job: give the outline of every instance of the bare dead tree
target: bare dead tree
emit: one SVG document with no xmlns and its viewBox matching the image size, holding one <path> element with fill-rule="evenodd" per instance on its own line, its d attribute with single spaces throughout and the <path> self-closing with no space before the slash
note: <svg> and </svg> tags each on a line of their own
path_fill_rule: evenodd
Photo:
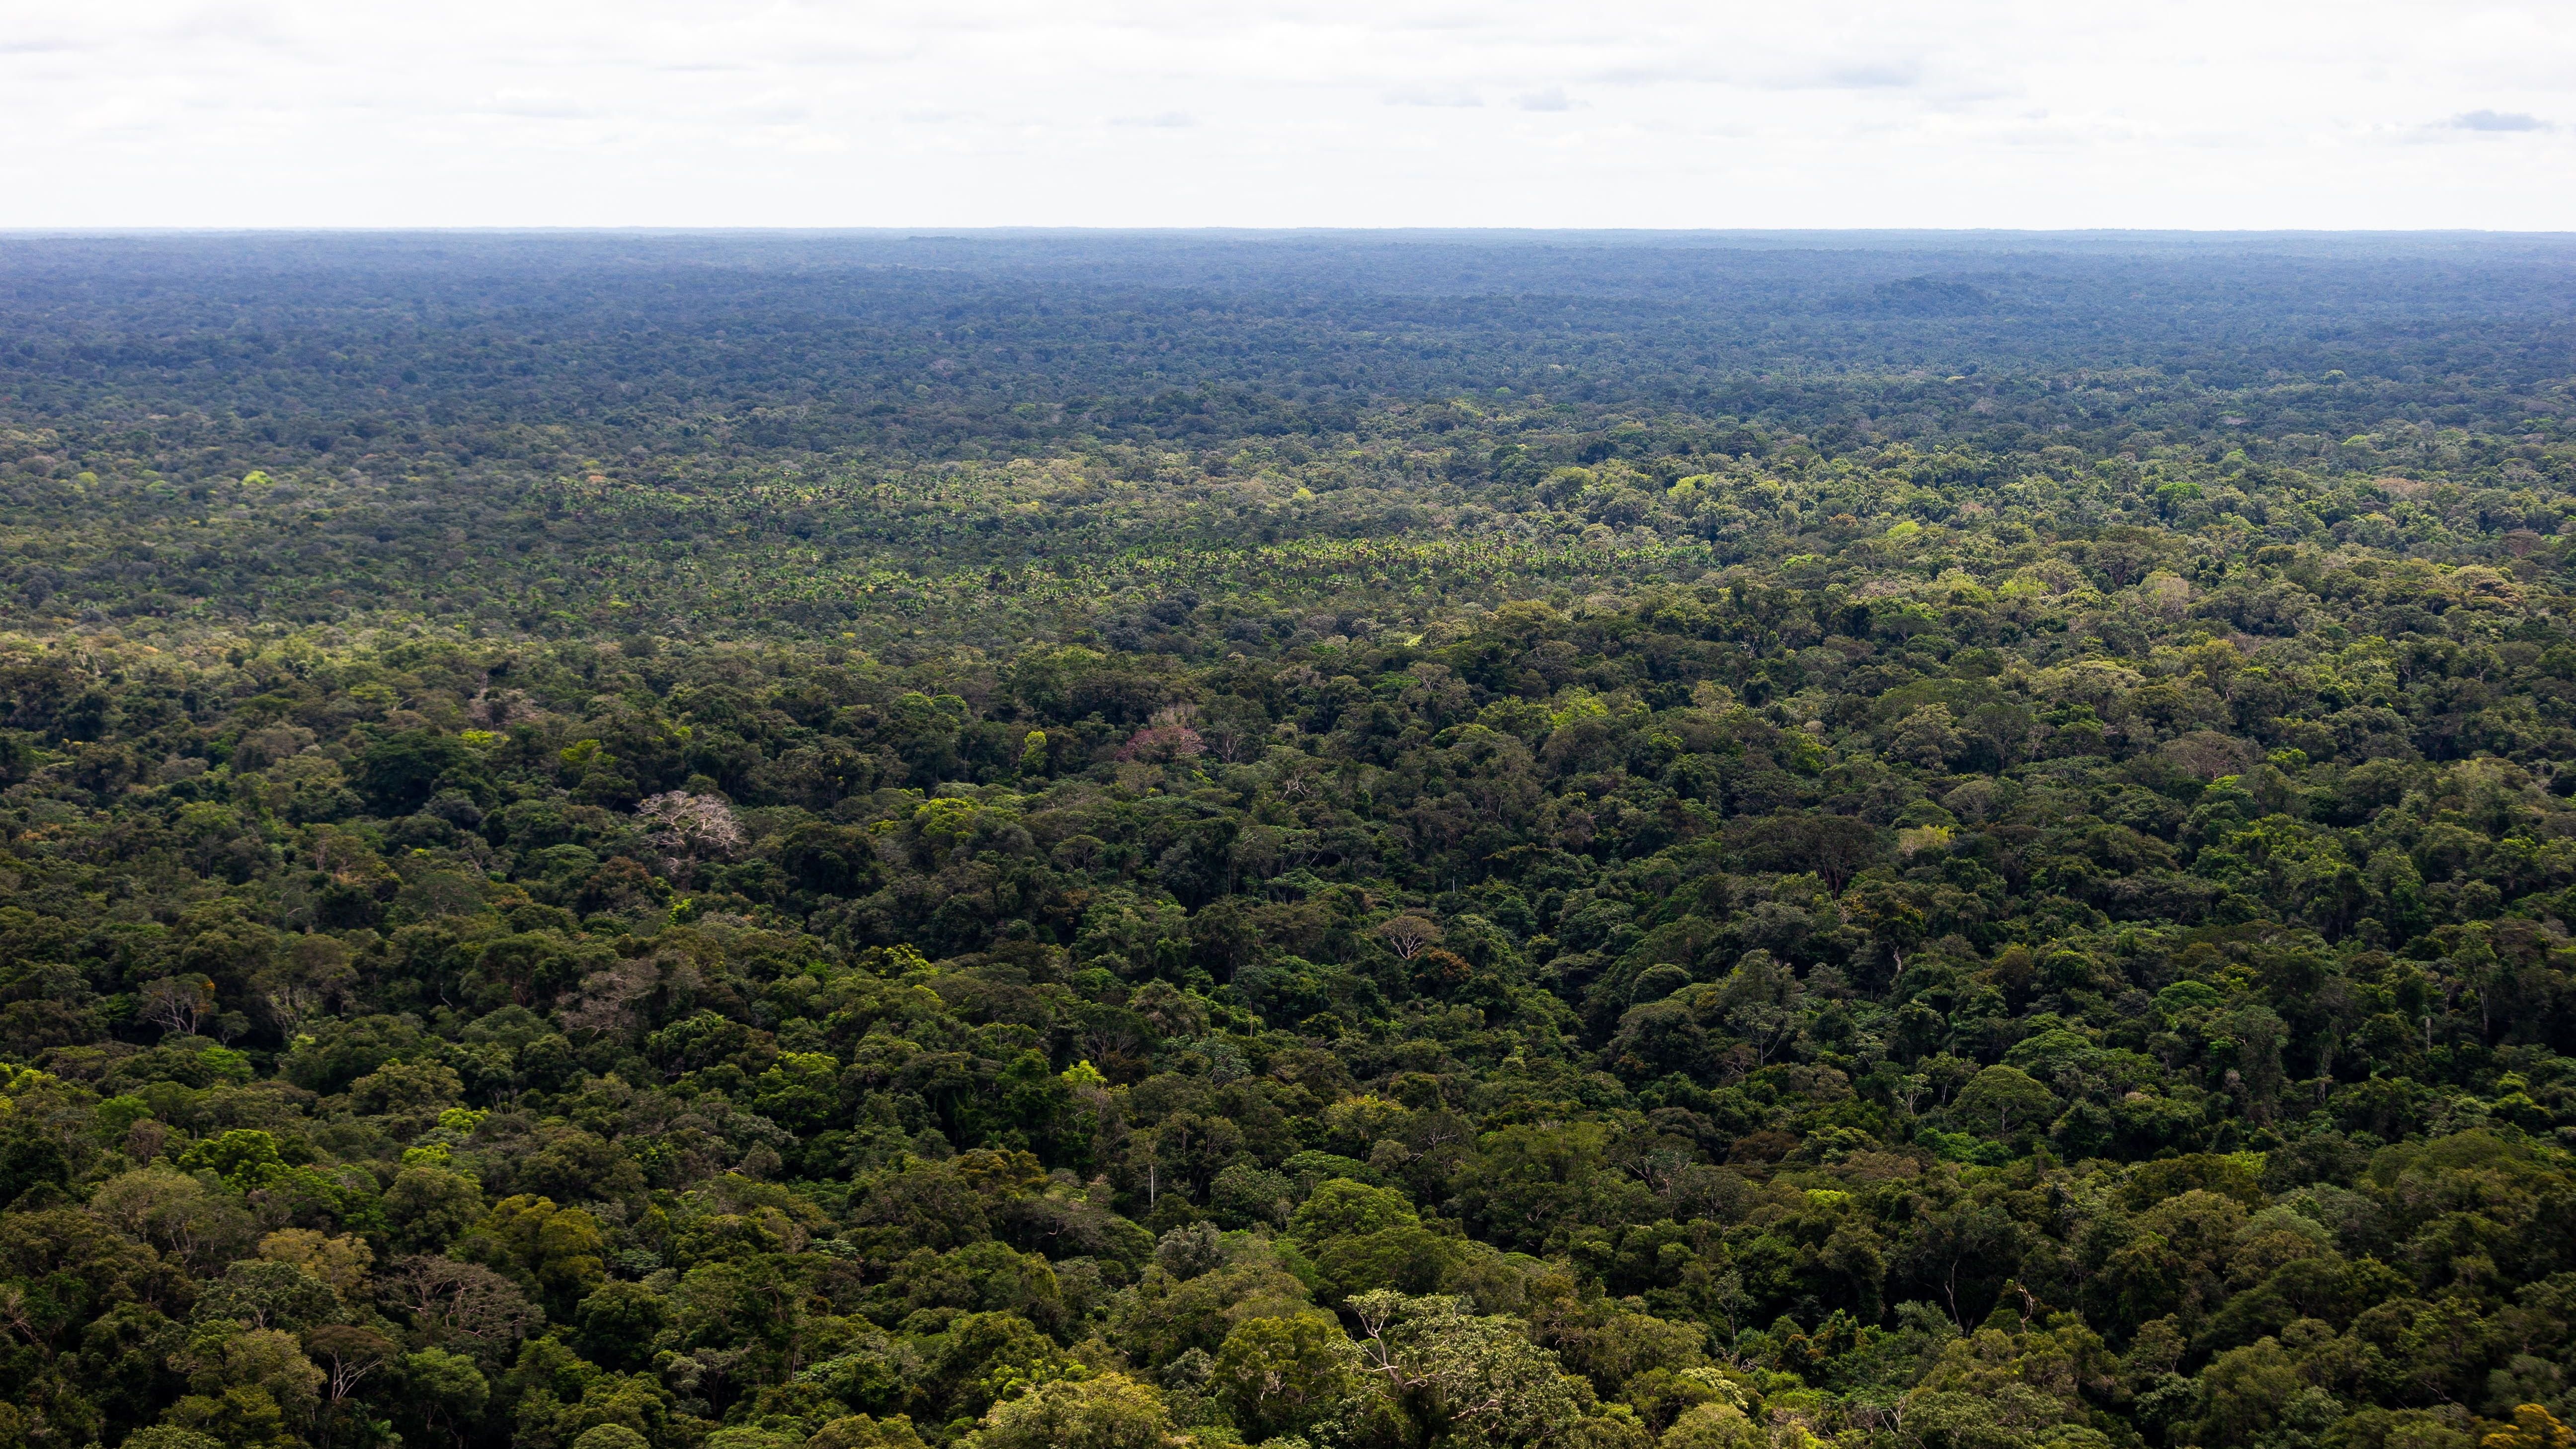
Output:
<svg viewBox="0 0 2576 1449">
<path fill-rule="evenodd" d="M 539 1321 L 540 1315 L 513 1283 L 487 1268 L 424 1254 L 400 1260 L 387 1282 L 388 1296 L 438 1339 L 465 1339 L 498 1355 Z"/>
<path fill-rule="evenodd" d="M 202 978 L 166 977 L 151 981 L 143 987 L 138 1014 L 147 1022 L 191 1036 L 197 1035 L 216 1009 L 214 982 Z"/>
<path fill-rule="evenodd" d="M 1375 931 L 1376 936 L 1401 960 L 1410 961 L 1426 949 L 1439 943 L 1444 938 L 1438 924 L 1418 915 L 1407 914 L 1398 916 L 1380 924 Z"/>
<path fill-rule="evenodd" d="M 306 1337 L 307 1354 L 320 1361 L 326 1370 L 326 1390 L 334 1413 L 362 1379 L 389 1361 L 397 1351 L 396 1346 L 381 1335 L 362 1327 L 340 1324 L 316 1326 Z"/>
</svg>

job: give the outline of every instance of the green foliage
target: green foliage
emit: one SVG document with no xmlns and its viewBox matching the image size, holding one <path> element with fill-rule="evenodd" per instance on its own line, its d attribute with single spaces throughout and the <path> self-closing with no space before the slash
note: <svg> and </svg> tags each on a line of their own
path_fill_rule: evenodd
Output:
<svg viewBox="0 0 2576 1449">
<path fill-rule="evenodd" d="M 1235 1326 L 1214 1360 L 1211 1383 L 1226 1403 L 1233 1421 L 1249 1438 L 1262 1439 L 1302 1434 L 1333 1413 L 1357 1390 L 1358 1355 L 1337 1319 L 1326 1312 L 1308 1311 L 1281 1318 L 1250 1319 Z"/>
<path fill-rule="evenodd" d="M 974 1449 L 1163 1449 L 1174 1441 L 1168 1414 L 1152 1389 L 1114 1373 L 1092 1381 L 1047 1384 L 995 1408 L 964 1442 Z"/>
<path fill-rule="evenodd" d="M 927 1449 L 934 1445 L 1991 1449 L 2568 1449 L 2576 1349 L 2576 585 L 2559 273 L 2517 252 L 2035 250 L 1989 287 L 1923 277 L 1931 252 L 1459 244 L 1501 290 L 1462 299 L 1424 242 L 1311 262 L 1329 283 L 1282 303 L 1178 242 L 1143 283 L 1124 247 L 978 242 L 925 269 L 909 242 L 849 240 L 773 268 L 758 242 L 648 244 L 537 286 L 499 242 L 315 244 L 313 267 L 225 272 L 219 322 L 193 312 L 235 242 L 33 242 L 1 258 L 0 633 L 0 1449 Z"/>
</svg>

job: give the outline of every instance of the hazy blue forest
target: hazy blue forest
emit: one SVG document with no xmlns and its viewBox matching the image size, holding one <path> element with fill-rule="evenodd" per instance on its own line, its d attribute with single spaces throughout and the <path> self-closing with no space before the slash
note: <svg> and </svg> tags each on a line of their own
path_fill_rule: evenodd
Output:
<svg viewBox="0 0 2576 1449">
<path fill-rule="evenodd" d="M 0 1449 L 2576 1449 L 2576 239 L 2472 236 L 1038 232 L 0 236 Z"/>
</svg>

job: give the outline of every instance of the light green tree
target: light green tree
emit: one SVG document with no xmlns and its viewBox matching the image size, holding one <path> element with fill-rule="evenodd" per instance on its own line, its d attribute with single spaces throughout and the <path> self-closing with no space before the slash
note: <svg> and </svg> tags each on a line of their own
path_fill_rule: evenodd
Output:
<svg viewBox="0 0 2576 1449">
<path fill-rule="evenodd" d="M 1476 1316 L 1459 1297 L 1414 1297 L 1383 1289 L 1351 1299 L 1350 1308 L 1360 1325 L 1360 1368 L 1382 1396 L 1381 1407 L 1411 1421 L 1419 1436 L 1460 1449 L 1490 1449 L 1547 1443 L 1563 1437 L 1595 1407 L 1588 1384 L 1564 1372 L 1555 1357 L 1532 1342 L 1523 1321 L 1506 1316 Z"/>
<path fill-rule="evenodd" d="M 1961 1090 L 1954 1104 L 1962 1115 L 1981 1124 L 1993 1120 L 1997 1137 L 2008 1136 L 2015 1121 L 2026 1123 L 2044 1116 L 2055 1102 L 2048 1088 L 2016 1067 L 1998 1065 L 1986 1067 Z"/>
<path fill-rule="evenodd" d="M 1290 1316 L 1252 1319 L 1234 1327 L 1215 1360 L 1212 1385 L 1225 1401 L 1238 1428 L 1255 1440 L 1304 1433 L 1359 1387 L 1359 1353 L 1332 1314 L 1313 1309 Z"/>
<path fill-rule="evenodd" d="M 1170 1449 L 1180 1443 L 1162 1399 L 1155 1390 L 1124 1375 L 1110 1374 L 1078 1382 L 1060 1381 L 1044 1384 L 993 1407 L 964 1442 L 971 1449 Z"/>
</svg>

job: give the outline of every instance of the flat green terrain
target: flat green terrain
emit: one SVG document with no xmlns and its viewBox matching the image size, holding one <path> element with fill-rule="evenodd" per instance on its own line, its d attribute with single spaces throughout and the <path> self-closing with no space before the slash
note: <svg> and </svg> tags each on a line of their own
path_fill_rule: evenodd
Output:
<svg viewBox="0 0 2576 1449">
<path fill-rule="evenodd" d="M 2576 1315 L 2576 247 L 2543 238 L 1488 234 L 0 238 L 0 1449 L 862 1449 L 1273 1445 L 1277 1449 L 2568 1449 Z"/>
</svg>

